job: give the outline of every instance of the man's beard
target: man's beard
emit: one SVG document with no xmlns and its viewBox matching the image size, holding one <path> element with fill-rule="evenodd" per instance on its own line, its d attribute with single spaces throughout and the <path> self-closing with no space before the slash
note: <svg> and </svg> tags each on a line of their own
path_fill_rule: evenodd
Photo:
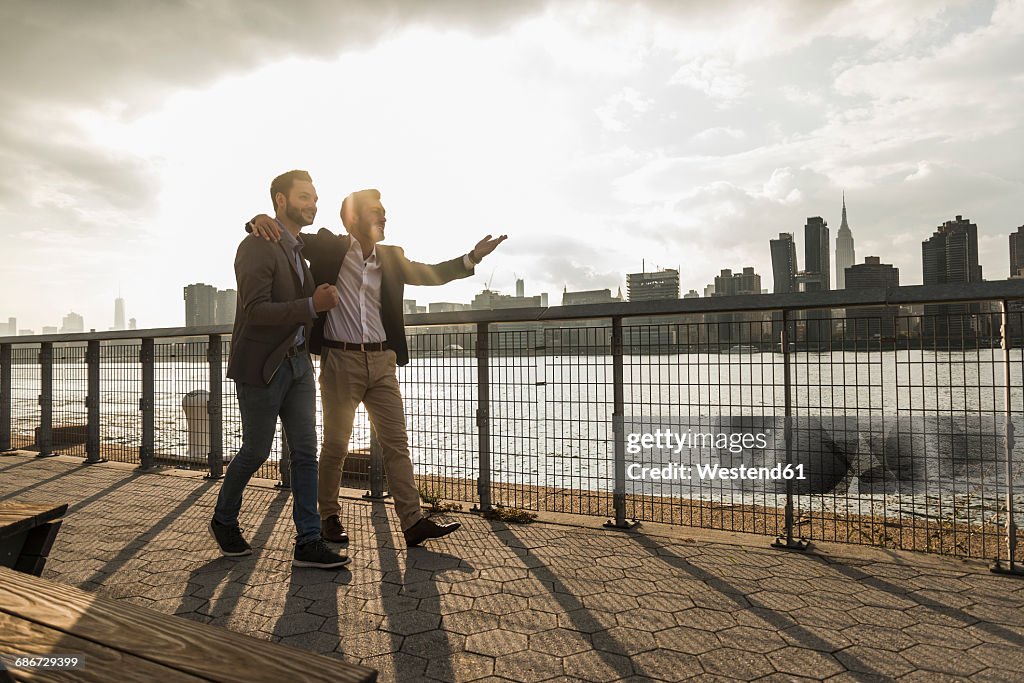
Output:
<svg viewBox="0 0 1024 683">
<path fill-rule="evenodd" d="M 312 219 L 306 220 L 299 209 L 287 203 L 285 209 L 285 214 L 292 222 L 301 227 L 307 226 L 312 223 Z"/>
</svg>

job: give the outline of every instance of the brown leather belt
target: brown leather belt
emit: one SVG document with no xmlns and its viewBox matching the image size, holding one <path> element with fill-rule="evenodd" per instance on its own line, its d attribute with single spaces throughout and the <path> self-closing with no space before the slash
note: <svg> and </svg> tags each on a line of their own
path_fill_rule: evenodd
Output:
<svg viewBox="0 0 1024 683">
<path fill-rule="evenodd" d="M 341 342 L 325 339 L 321 342 L 324 347 L 343 350 L 369 352 L 370 351 L 383 351 L 389 349 L 387 342 L 369 342 L 357 343 Z"/>
</svg>

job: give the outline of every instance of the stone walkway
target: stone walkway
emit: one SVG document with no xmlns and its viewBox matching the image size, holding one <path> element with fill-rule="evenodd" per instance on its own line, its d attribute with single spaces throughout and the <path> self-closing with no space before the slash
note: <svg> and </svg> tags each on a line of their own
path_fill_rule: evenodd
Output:
<svg viewBox="0 0 1024 683">
<path fill-rule="evenodd" d="M 123 465 L 82 466 L 74 458 L 37 459 L 23 453 L 0 457 L 0 499 L 72 503 L 43 576 L 131 603 L 375 667 L 383 680 L 448 681 L 782 680 L 1021 681 L 1024 677 L 1024 579 L 993 575 L 981 564 L 908 553 L 824 544 L 809 554 L 772 550 L 767 539 L 653 525 L 629 532 L 602 530 L 596 518 L 573 518 L 577 524 L 544 523 L 516 526 L 455 513 L 464 528 L 450 537 L 407 552 L 391 504 L 345 500 L 342 513 L 351 538 L 352 571 L 290 570 L 292 527 L 288 494 L 263 484 L 248 490 L 241 523 L 257 553 L 241 560 L 221 558 L 206 530 L 219 485 L 183 471 L 141 475 Z"/>
</svg>

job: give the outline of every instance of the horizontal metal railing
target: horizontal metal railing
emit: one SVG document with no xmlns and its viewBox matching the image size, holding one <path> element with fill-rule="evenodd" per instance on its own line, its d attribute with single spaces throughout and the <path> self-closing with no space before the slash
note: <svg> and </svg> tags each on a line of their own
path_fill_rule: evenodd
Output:
<svg viewBox="0 0 1024 683">
<path fill-rule="evenodd" d="M 1024 415 L 1019 303 L 1024 297 L 1024 280 L 967 284 L 406 315 L 413 362 L 400 370 L 419 482 L 424 493 L 473 502 L 480 509 L 507 506 L 608 516 L 610 526 L 624 528 L 641 519 L 776 535 L 779 547 L 804 548 L 808 539 L 863 543 L 990 559 L 1012 572 L 1021 560 L 1015 514 L 1021 496 L 1013 427 Z M 232 383 L 223 381 L 231 327 L 203 327 L 0 338 L 0 449 L 32 447 L 44 455 L 56 452 L 137 462 L 144 470 L 163 465 L 201 467 L 217 478 L 240 441 L 240 423 Z M 631 472 L 666 464 L 660 453 L 629 453 L 628 435 L 671 426 L 678 430 L 711 423 L 775 434 L 777 440 L 757 457 L 815 472 L 810 484 L 789 479 L 751 487 L 710 480 L 659 482 L 632 479 Z M 186 443 L 181 414 L 186 400 L 199 400 L 206 416 L 201 443 Z M 350 474 L 376 497 L 385 492 L 379 457 L 368 457 L 368 468 Z M 287 451 L 282 439 L 262 474 L 287 482 Z M 367 419 L 360 415 L 352 452 L 370 454 L 374 450 Z M 717 464 L 731 464 L 721 448 Z"/>
</svg>

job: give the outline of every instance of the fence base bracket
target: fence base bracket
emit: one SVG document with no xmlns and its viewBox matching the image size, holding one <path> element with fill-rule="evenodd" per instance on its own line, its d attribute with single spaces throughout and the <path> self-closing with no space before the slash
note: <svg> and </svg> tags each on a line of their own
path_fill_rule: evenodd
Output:
<svg viewBox="0 0 1024 683">
<path fill-rule="evenodd" d="M 38 458 L 46 458 L 55 457 L 59 454 L 55 452 L 50 451 L 52 452 L 47 452 L 43 453 L 43 452 L 38 453 L 35 457 Z"/>
<path fill-rule="evenodd" d="M 621 524 L 616 522 L 615 520 L 607 520 L 602 526 L 605 528 L 620 530 L 628 530 L 640 525 L 639 520 L 634 519 L 630 520 L 624 520 Z"/>
<path fill-rule="evenodd" d="M 168 468 L 163 466 L 155 464 L 148 465 L 139 464 L 134 471 L 147 473 L 160 471 Z"/>
<path fill-rule="evenodd" d="M 286 483 L 283 481 L 278 481 L 274 484 L 274 488 L 280 490 L 290 490 L 291 488 L 290 483 Z"/>
<path fill-rule="evenodd" d="M 811 545 L 810 541 L 806 539 L 794 539 L 790 540 L 783 536 L 779 536 L 771 545 L 771 547 L 780 549 L 806 551 Z"/>
<path fill-rule="evenodd" d="M 391 498 L 391 494 L 388 492 L 383 493 L 379 495 L 375 495 L 368 491 L 361 496 L 362 499 L 372 501 L 383 501 Z"/>
<path fill-rule="evenodd" d="M 109 461 L 105 458 L 101 458 L 93 459 L 94 460 L 87 459 L 82 462 L 82 465 L 90 465 L 104 463 Z"/>
<path fill-rule="evenodd" d="M 205 480 L 211 481 L 223 479 L 225 475 L 221 474 L 216 475 L 212 474 L 207 474 L 203 476 L 204 481 Z"/>
<path fill-rule="evenodd" d="M 1021 577 L 1024 578 L 1024 567 L 1018 564 L 1004 564 L 1001 560 L 997 560 L 990 566 L 990 571 L 997 574 Z"/>
<path fill-rule="evenodd" d="M 486 512 L 490 512 L 493 508 L 493 506 L 488 506 L 486 509 L 476 504 L 474 504 L 469 511 L 470 512 L 478 514 L 482 514 Z"/>
</svg>

